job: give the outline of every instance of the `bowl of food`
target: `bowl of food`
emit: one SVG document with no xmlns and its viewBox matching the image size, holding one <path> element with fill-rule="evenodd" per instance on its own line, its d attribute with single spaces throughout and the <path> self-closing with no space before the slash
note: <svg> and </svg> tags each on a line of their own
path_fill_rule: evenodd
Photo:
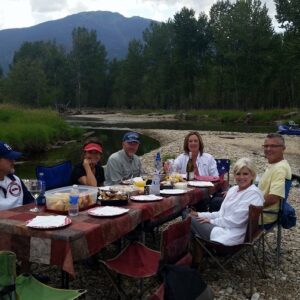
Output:
<svg viewBox="0 0 300 300">
<path fill-rule="evenodd" d="M 101 202 L 101 205 L 119 206 L 128 204 L 128 193 L 118 190 L 112 188 L 108 190 L 101 190 L 99 198 Z"/>
<path fill-rule="evenodd" d="M 45 191 L 46 203 L 46 209 L 51 211 L 60 212 L 68 212 L 69 206 L 69 198 L 72 186 L 66 186 L 68 187 L 63 187 L 51 190 Z M 86 186 L 82 185 L 78 185 L 79 193 L 79 197 L 78 202 L 79 210 L 84 210 L 95 206 L 97 199 L 98 188 L 96 187 Z"/>
</svg>

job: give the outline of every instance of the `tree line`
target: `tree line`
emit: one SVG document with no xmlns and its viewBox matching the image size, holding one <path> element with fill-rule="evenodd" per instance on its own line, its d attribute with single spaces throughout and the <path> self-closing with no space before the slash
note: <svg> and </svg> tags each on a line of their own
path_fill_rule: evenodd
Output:
<svg viewBox="0 0 300 300">
<path fill-rule="evenodd" d="M 0 68 L 0 102 L 18 103 L 33 106 L 57 106 L 116 108 L 183 109 L 206 109 L 210 108 L 227 109 L 234 109 L 299 107 L 300 87 L 300 0 L 275 0 L 277 12 L 276 17 L 283 30 L 279 33 L 274 30 L 267 8 L 258 0 L 238 0 L 234 3 L 222 0 L 212 5 L 209 14 L 201 13 L 195 17 L 195 10 L 184 7 L 165 23 L 154 22 L 144 31 L 142 40 L 133 40 L 129 43 L 127 56 L 121 60 L 108 60 L 105 46 L 98 40 L 95 29 L 90 31 L 83 27 L 74 28 L 72 35 L 72 49 L 68 53 L 54 41 L 25 42 L 15 54 L 8 74 L 4 76 Z"/>
</svg>

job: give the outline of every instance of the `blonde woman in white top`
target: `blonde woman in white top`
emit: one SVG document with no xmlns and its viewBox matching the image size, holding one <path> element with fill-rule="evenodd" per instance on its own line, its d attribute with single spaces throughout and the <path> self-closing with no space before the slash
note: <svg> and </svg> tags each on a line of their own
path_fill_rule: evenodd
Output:
<svg viewBox="0 0 300 300">
<path fill-rule="evenodd" d="M 253 184 L 256 174 L 252 161 L 247 158 L 240 158 L 233 167 L 234 178 L 237 185 L 236 185 L 229 189 L 219 211 L 210 213 L 206 212 L 200 213 L 193 211 L 190 213 L 192 217 L 192 232 L 206 239 L 219 242 L 225 245 L 234 245 L 242 243 L 245 237 L 247 225 L 249 208 L 250 204 L 257 206 L 262 206 L 264 202 L 263 196 L 260 190 Z"/>
</svg>

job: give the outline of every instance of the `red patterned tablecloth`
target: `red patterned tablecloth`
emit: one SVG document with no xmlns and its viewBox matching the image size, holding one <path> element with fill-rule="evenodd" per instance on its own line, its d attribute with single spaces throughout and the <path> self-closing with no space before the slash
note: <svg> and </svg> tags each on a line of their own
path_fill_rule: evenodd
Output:
<svg viewBox="0 0 300 300">
<path fill-rule="evenodd" d="M 80 212 L 78 216 L 72 218 L 72 224 L 64 228 L 51 230 L 33 229 L 26 227 L 25 222 L 33 218 L 36 214 L 29 211 L 30 205 L 23 206 L 13 209 L 5 211 L 0 211 L 0 250 L 9 250 L 15 252 L 18 258 L 27 261 L 59 266 L 65 271 L 74 276 L 74 262 L 88 257 L 98 252 L 107 245 L 117 240 L 131 231 L 139 224 L 145 221 L 157 219 L 181 210 L 188 205 L 200 201 L 208 191 L 206 190 L 197 188 L 185 194 L 166 198 L 161 201 L 146 203 L 141 203 L 131 202 L 125 207 L 130 208 L 129 213 L 118 217 L 106 218 L 90 217 L 86 211 Z M 46 212 L 41 212 L 39 214 L 51 214 Z"/>
</svg>

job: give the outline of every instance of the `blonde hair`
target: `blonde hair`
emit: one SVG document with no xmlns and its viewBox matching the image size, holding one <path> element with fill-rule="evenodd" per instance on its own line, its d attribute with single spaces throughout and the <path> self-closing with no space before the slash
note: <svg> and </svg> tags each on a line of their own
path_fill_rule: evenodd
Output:
<svg viewBox="0 0 300 300">
<path fill-rule="evenodd" d="M 254 164 L 252 160 L 249 158 L 243 157 L 245 158 L 241 158 L 234 164 L 233 169 L 233 171 L 234 175 L 240 171 L 244 167 L 248 169 L 253 177 L 254 179 L 256 176 L 256 169 Z"/>
</svg>

